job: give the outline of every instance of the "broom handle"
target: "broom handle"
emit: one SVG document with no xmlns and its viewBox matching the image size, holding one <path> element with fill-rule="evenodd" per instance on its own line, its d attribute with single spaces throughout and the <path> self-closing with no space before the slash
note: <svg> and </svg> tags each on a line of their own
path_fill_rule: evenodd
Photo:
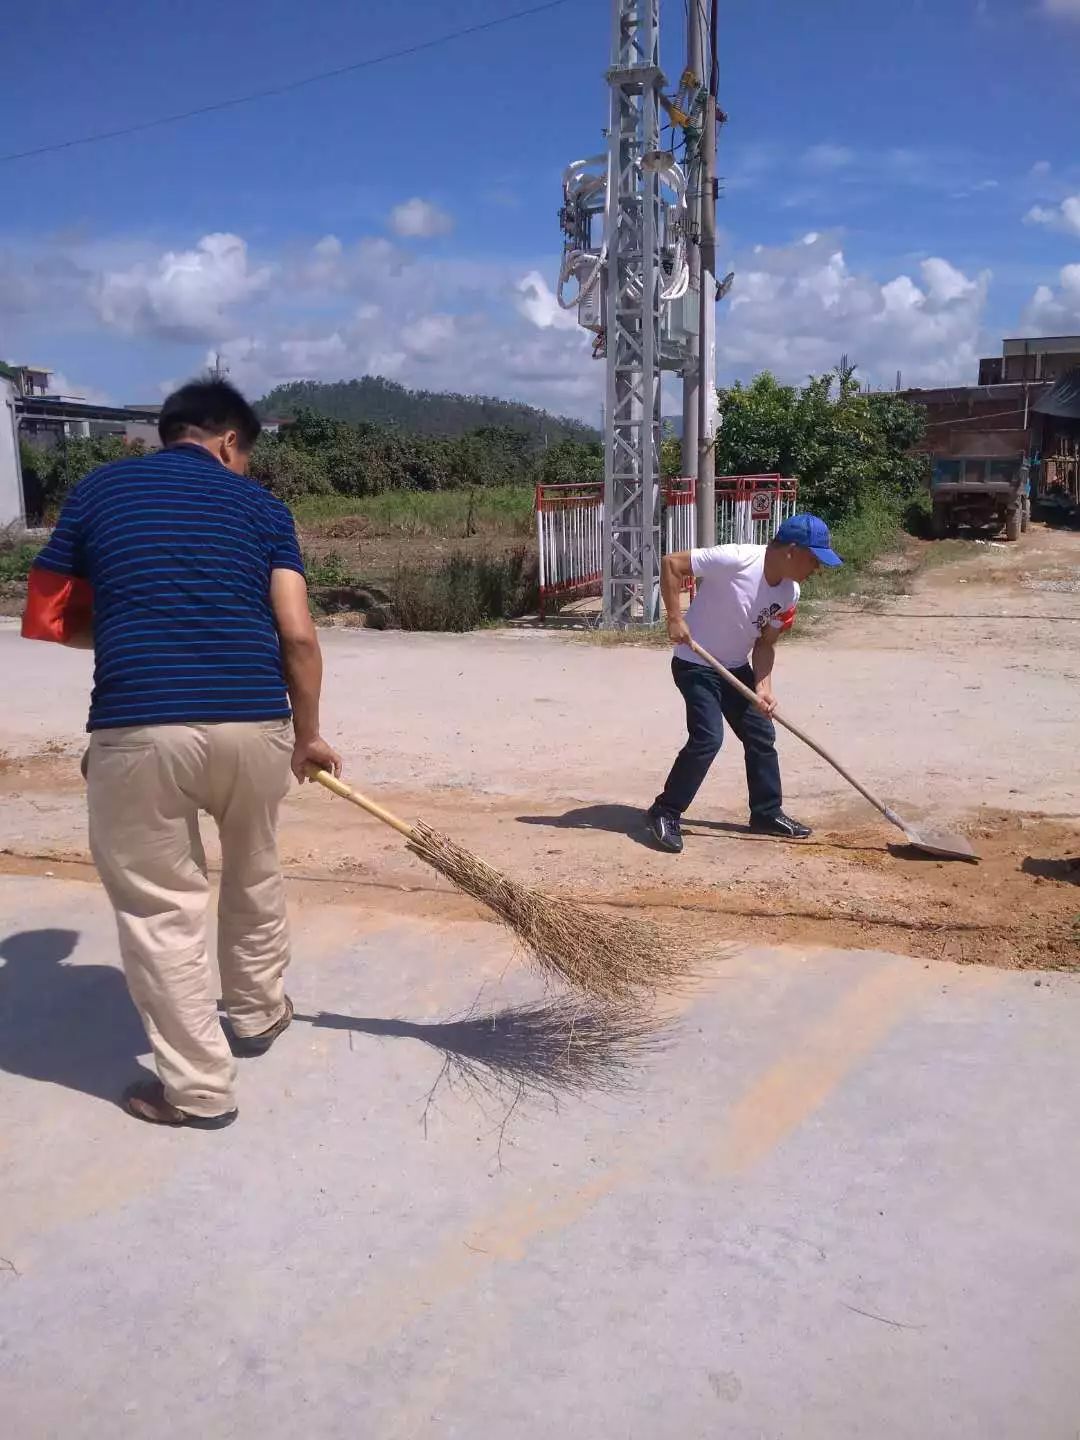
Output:
<svg viewBox="0 0 1080 1440">
<path fill-rule="evenodd" d="M 874 795 L 845 768 L 835 757 L 792 722 L 775 710 L 771 718 L 792 733 L 830 765 L 877 810 L 894 824 L 899 824 L 898 820 L 884 803 Z M 755 706 L 759 706 L 759 697 L 691 637 L 689 644 L 691 649 L 718 672 L 732 687 Z"/>
<path fill-rule="evenodd" d="M 349 801 L 397 831 L 407 839 L 416 840 L 415 832 L 409 824 L 380 805 L 335 777 L 330 773 L 313 765 L 308 765 L 307 770 L 308 778 L 340 797 Z"/>
</svg>

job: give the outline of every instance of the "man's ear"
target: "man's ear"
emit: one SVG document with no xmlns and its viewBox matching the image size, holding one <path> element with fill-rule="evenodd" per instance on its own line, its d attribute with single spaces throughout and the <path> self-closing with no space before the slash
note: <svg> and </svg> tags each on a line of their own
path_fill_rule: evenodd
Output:
<svg viewBox="0 0 1080 1440">
<path fill-rule="evenodd" d="M 239 472 L 243 467 L 241 466 L 242 448 L 239 435 L 235 430 L 229 430 L 219 437 L 218 444 L 218 453 L 222 463 L 228 468 Z"/>
</svg>

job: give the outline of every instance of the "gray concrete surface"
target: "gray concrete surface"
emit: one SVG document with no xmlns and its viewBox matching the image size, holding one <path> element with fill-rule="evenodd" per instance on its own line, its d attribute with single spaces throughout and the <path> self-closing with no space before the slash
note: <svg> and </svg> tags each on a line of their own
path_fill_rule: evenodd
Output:
<svg viewBox="0 0 1080 1440">
<path fill-rule="evenodd" d="M 785 1440 L 1067 1440 L 1080 1430 L 1080 1168 L 1075 1117 L 1080 1096 L 1080 982 L 855 953 L 757 950 L 735 954 L 678 1003 L 670 1046 L 645 1061 L 630 1090 L 520 1104 L 499 1132 L 510 1102 L 438 1088 L 424 1128 L 420 1121 L 443 1058 L 437 1049 L 366 1022 L 398 1016 L 422 1025 L 470 1008 L 482 1014 L 536 990 L 495 928 L 474 923 L 438 928 L 320 904 L 298 908 L 292 992 L 304 1016 L 266 1058 L 243 1065 L 240 1122 L 220 1134 L 158 1132 L 128 1119 L 111 1103 L 144 1046 L 115 965 L 110 919 L 100 890 L 88 883 L 0 878 L 0 1416 L 10 1440 L 180 1440 L 451 1437 Z"/>
</svg>

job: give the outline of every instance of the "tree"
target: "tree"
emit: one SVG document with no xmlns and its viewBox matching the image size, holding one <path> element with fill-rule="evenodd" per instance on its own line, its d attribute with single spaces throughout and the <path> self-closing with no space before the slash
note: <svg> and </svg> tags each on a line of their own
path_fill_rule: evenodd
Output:
<svg viewBox="0 0 1080 1440">
<path fill-rule="evenodd" d="M 894 394 L 873 394 L 863 390 L 854 376 L 855 367 L 842 362 L 835 372 L 812 378 L 802 387 L 783 386 L 767 371 L 746 386 L 737 385 L 719 393 L 721 424 L 717 439 L 717 474 L 781 473 L 799 478 L 801 507 L 821 514 L 829 523 L 839 523 L 869 502 L 879 500 L 900 509 L 919 491 L 926 463 L 911 451 L 923 433 L 923 412 Z"/>
</svg>

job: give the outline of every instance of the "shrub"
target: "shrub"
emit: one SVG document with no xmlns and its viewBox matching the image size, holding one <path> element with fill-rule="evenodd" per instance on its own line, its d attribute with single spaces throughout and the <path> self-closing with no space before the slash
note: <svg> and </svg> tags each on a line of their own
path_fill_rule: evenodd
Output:
<svg viewBox="0 0 1080 1440">
<path fill-rule="evenodd" d="M 435 568 L 399 567 L 393 585 L 393 609 L 400 628 L 408 630 L 465 632 L 493 620 L 506 619 L 529 612 L 538 604 L 538 579 L 535 558 L 524 548 L 500 557 L 472 557 L 455 553 Z"/>
<path fill-rule="evenodd" d="M 316 454 L 300 448 L 279 444 L 273 436 L 260 436 L 252 453 L 250 474 L 280 499 L 288 503 L 304 495 L 329 493 L 331 489 L 322 459 Z"/>
<path fill-rule="evenodd" d="M 37 524 L 54 517 L 67 493 L 76 483 L 92 471 L 108 463 L 145 454 L 145 447 L 140 441 L 128 442 L 123 436 L 100 436 L 100 437 L 60 439 L 56 445 L 46 448 L 21 439 L 20 452 L 28 523 Z"/>
<path fill-rule="evenodd" d="M 355 577 L 343 558 L 337 552 L 331 552 L 324 556 L 318 557 L 305 554 L 304 563 L 309 586 L 313 588 L 349 586 L 355 584 Z"/>
<path fill-rule="evenodd" d="M 26 542 L 16 540 L 0 530 L 0 583 L 26 581 L 32 563 L 40 547 Z"/>
</svg>

